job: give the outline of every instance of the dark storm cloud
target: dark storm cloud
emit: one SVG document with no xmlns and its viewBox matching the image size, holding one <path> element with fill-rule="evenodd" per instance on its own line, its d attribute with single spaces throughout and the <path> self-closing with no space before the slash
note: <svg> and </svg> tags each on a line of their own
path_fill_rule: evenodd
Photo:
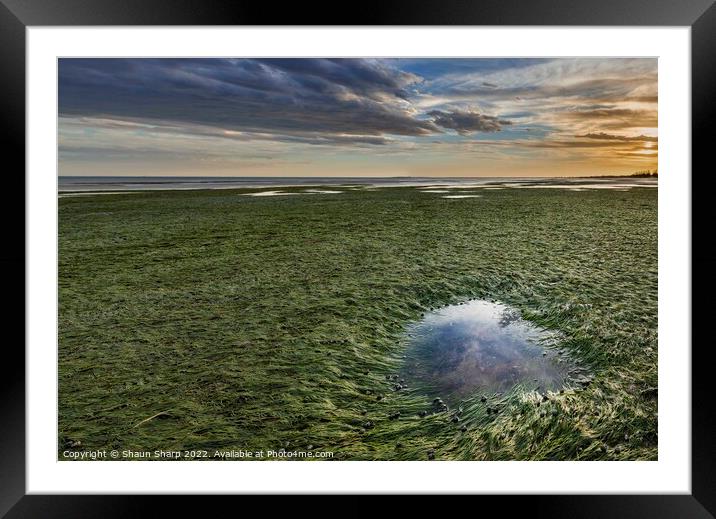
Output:
<svg viewBox="0 0 716 519">
<path fill-rule="evenodd" d="M 427 113 L 432 117 L 435 124 L 443 128 L 455 130 L 459 135 L 466 135 L 476 132 L 495 132 L 500 131 L 504 125 L 510 125 L 512 121 L 500 119 L 494 116 L 485 115 L 480 113 L 468 111 L 458 111 L 445 112 L 438 110 L 434 110 Z"/>
<path fill-rule="evenodd" d="M 308 59 L 298 60 L 290 58 L 258 60 L 272 68 L 280 70 L 292 75 L 298 82 L 309 88 L 317 88 L 324 92 L 334 92 L 338 89 L 345 88 L 349 89 L 353 92 L 374 99 L 383 99 L 385 94 L 406 100 L 409 94 L 408 87 L 420 82 L 421 78 L 414 74 L 391 68 L 382 62 L 359 59 L 344 58 L 340 59 Z"/>
<path fill-rule="evenodd" d="M 418 76 L 391 68 L 378 61 L 351 59 L 330 60 L 170 59 L 61 59 L 59 69 L 59 99 L 60 115 L 111 118 L 214 127 L 235 131 L 291 135 L 297 138 L 302 134 L 345 142 L 355 137 L 359 143 L 382 143 L 382 139 L 365 138 L 386 135 L 420 136 L 441 131 L 431 122 L 415 118 L 404 101 L 411 86 L 419 81 Z"/>
</svg>

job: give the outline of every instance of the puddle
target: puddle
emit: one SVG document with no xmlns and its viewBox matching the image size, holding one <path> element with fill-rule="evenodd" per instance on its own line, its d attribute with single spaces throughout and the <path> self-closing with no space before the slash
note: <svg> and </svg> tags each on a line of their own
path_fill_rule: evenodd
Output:
<svg viewBox="0 0 716 519">
<path fill-rule="evenodd" d="M 62 193 L 58 193 L 58 198 L 62 198 L 84 196 L 108 195 L 127 194 L 133 194 L 137 192 L 131 191 L 112 191 L 110 192 L 78 192 Z"/>
<path fill-rule="evenodd" d="M 558 334 L 540 328 L 520 317 L 519 312 L 502 304 L 476 300 L 462 304 L 452 305 L 426 314 L 422 321 L 414 324 L 407 331 L 410 342 L 408 347 L 403 375 L 412 387 L 418 386 L 427 390 L 431 397 L 440 397 L 453 404 L 478 392 L 505 392 L 520 383 L 528 389 L 543 391 L 560 389 L 568 380 L 588 382 L 583 373 L 569 358 L 554 347 L 559 339 Z"/>
<path fill-rule="evenodd" d="M 273 190 L 275 191 L 265 191 L 250 193 L 244 193 L 244 196 L 262 197 L 275 196 L 286 196 L 299 195 L 303 193 L 295 192 L 288 192 Z"/>
</svg>

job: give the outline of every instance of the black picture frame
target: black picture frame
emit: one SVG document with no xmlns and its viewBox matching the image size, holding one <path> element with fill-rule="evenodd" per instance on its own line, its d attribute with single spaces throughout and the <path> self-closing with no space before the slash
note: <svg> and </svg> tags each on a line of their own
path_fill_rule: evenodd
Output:
<svg viewBox="0 0 716 519">
<path fill-rule="evenodd" d="M 262 2 L 191 0 L 0 0 L 0 100 L 6 156 L 5 181 L 15 203 L 1 204 L 8 239 L 0 254 L 13 302 L 5 312 L 6 322 L 17 328 L 25 317 L 24 277 L 14 273 L 25 272 L 25 228 L 17 224 L 19 214 L 25 215 L 24 193 L 25 135 L 25 29 L 29 26 L 156 25 L 434 25 L 665 26 L 691 26 L 692 41 L 692 168 L 708 176 L 709 126 L 713 120 L 716 92 L 716 7 L 713 0 L 602 0 L 598 2 L 581 0 L 484 0 L 480 1 L 432 0 L 417 5 L 403 0 L 367 1 L 342 17 L 336 3 L 331 7 L 301 3 L 276 6 Z M 692 345 L 678 345 L 692 350 L 692 493 L 688 495 L 530 496 L 528 505 L 532 515 L 555 517 L 712 517 L 716 512 L 716 405 L 711 397 L 709 351 L 712 340 L 696 341 L 695 329 L 708 322 L 708 306 L 697 306 L 692 306 Z M 6 341 L 4 352 L 6 367 L 0 381 L 1 398 L 0 403 L 0 517 L 95 517 L 144 516 L 155 498 L 135 496 L 89 496 L 25 495 L 25 356 L 19 340 Z M 692 278 L 700 271 L 699 284 L 692 289 L 692 295 L 711 293 L 716 254 L 693 247 L 697 233 L 696 227 L 692 228 Z M 692 226 L 707 225 L 713 221 L 713 203 L 707 205 L 703 177 L 696 188 L 692 179 Z M 167 516 L 175 506 L 190 511 L 185 498 L 163 497 L 162 514 Z"/>
</svg>

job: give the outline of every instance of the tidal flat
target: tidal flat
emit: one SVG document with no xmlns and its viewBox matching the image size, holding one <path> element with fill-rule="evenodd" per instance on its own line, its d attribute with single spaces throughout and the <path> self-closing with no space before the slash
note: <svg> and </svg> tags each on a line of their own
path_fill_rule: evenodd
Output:
<svg viewBox="0 0 716 519">
<path fill-rule="evenodd" d="M 138 192 L 59 197 L 59 452 L 70 448 L 141 451 L 262 450 L 331 451 L 333 460 L 656 460 L 657 450 L 657 189 L 481 189 L 479 197 L 453 198 L 412 187 L 350 188 L 334 186 L 281 187 L 282 192 L 324 191 L 304 196 L 244 196 L 267 188 Z M 560 336 L 558 348 L 591 374 L 559 389 L 539 391 L 519 384 L 501 392 L 479 390 L 437 409 L 432 394 L 419 384 L 395 383 L 405 367 L 410 327 L 434 310 L 475 299 L 495 301 L 516 309 L 524 320 Z"/>
</svg>

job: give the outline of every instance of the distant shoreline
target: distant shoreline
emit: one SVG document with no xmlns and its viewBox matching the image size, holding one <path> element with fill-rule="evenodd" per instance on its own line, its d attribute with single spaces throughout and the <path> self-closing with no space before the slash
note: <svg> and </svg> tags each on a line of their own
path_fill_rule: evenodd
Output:
<svg viewBox="0 0 716 519">
<path fill-rule="evenodd" d="M 594 177 L 346 177 L 239 177 L 235 178 L 181 177 L 59 177 L 58 190 L 60 194 L 78 193 L 157 191 L 248 189 L 311 187 L 329 186 L 348 188 L 393 187 L 425 187 L 429 186 L 442 187 L 483 187 L 488 186 L 523 187 L 549 186 L 554 184 L 597 185 L 603 182 L 622 182 L 647 186 L 655 186 L 658 182 L 658 177 L 610 176 L 596 176 Z"/>
</svg>

